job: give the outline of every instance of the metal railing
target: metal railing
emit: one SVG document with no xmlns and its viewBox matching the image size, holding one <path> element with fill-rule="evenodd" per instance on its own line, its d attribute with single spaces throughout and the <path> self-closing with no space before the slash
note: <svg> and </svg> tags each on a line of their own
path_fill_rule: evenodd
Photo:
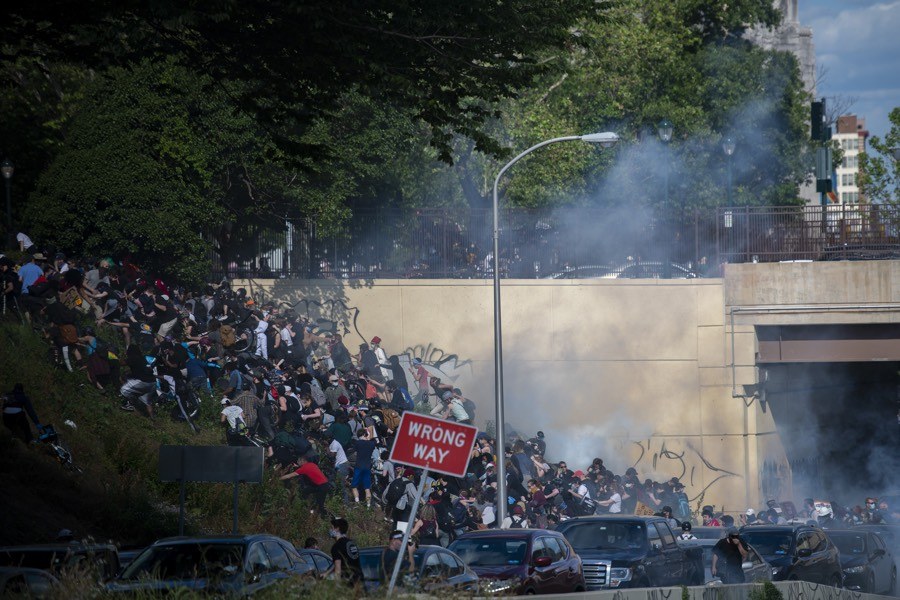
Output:
<svg viewBox="0 0 900 600">
<path fill-rule="evenodd" d="M 590 277 L 602 272 L 620 273 L 626 265 L 672 263 L 702 275 L 715 275 L 721 263 L 900 258 L 900 209 L 877 205 L 833 205 L 792 207 L 722 207 L 665 214 L 622 208 L 615 210 L 570 208 L 545 211 L 510 209 L 502 211 L 500 265 L 503 277 L 528 278 L 554 277 Z M 247 277 L 352 278 L 480 278 L 492 276 L 490 209 L 420 209 L 414 210 L 376 209 L 356 211 L 339 235 L 322 235 L 313 221 L 288 221 L 239 227 L 224 240 L 214 237 L 213 268 L 215 276 Z"/>
</svg>

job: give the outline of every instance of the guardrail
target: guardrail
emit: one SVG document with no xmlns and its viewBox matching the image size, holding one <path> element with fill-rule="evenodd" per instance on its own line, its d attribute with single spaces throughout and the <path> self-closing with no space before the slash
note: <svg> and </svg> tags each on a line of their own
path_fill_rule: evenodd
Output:
<svg viewBox="0 0 900 600">
<path fill-rule="evenodd" d="M 682 593 L 685 588 L 691 600 L 746 600 L 752 591 L 761 589 L 762 584 L 738 584 L 734 585 L 713 585 L 682 588 L 678 587 L 629 589 L 602 591 L 590 591 L 579 594 L 578 599 L 597 600 L 682 600 Z M 773 582 L 786 600 L 883 600 L 890 597 L 863 593 L 802 581 Z M 543 596 L 548 599 L 572 598 L 571 594 Z"/>
<path fill-rule="evenodd" d="M 701 275 L 716 274 L 721 263 L 826 260 L 865 260 L 900 258 L 900 208 L 877 205 L 833 205 L 780 207 L 721 207 L 701 210 L 644 212 L 627 208 L 611 209 L 570 208 L 545 211 L 509 209 L 502 211 L 500 265 L 503 277 L 534 278 L 557 276 L 567 272 L 614 269 L 640 262 L 673 262 Z M 491 212 L 487 209 L 420 209 L 414 210 L 374 209 L 356 211 L 338 235 L 324 235 L 311 220 L 286 220 L 237 226 L 224 235 L 210 235 L 215 249 L 212 256 L 214 274 L 232 277 L 368 278 L 485 278 L 491 276 Z"/>
</svg>

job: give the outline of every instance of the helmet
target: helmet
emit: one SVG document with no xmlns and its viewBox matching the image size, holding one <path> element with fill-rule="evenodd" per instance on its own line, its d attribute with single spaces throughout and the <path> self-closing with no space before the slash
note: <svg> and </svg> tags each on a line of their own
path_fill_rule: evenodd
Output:
<svg viewBox="0 0 900 600">
<path fill-rule="evenodd" d="M 681 527 L 683 531 L 687 532 L 691 531 L 692 527 L 692 525 L 689 521 L 686 521 L 682 522 Z"/>
<path fill-rule="evenodd" d="M 87 326 L 83 328 L 83 335 L 88 336 L 95 336 L 95 332 L 93 327 L 89 326 Z"/>
</svg>

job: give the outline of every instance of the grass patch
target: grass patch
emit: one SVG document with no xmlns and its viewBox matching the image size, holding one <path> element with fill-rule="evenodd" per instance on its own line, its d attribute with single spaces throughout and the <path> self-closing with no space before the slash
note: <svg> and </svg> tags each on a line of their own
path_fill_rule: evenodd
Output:
<svg viewBox="0 0 900 600">
<path fill-rule="evenodd" d="M 177 534 L 178 485 L 158 481 L 158 449 L 163 444 L 224 445 L 224 434 L 219 423 L 219 405 L 215 399 L 205 398 L 198 418 L 201 431 L 195 435 L 185 423 L 173 421 L 166 411 L 160 411 L 155 419 L 120 410 L 117 385 L 101 393 L 90 385 L 84 372 L 70 373 L 51 364 L 47 343 L 30 326 L 7 322 L 0 325 L 0 390 L 5 392 L 21 381 L 43 423 L 52 423 L 84 472 L 80 475 L 62 468 L 40 443 L 27 446 L 12 438 L 6 428 L 0 428 L 0 472 L 4 473 L 0 494 L 6 508 L 0 515 L 0 545 L 52 541 L 61 528 L 71 529 L 80 536 L 112 541 L 123 546 L 144 546 L 160 538 Z M 326 553 L 330 547 L 328 522 L 309 513 L 309 508 L 296 494 L 294 488 L 278 480 L 278 474 L 268 468 L 263 483 L 240 485 L 238 532 L 277 534 L 301 547 L 306 537 L 316 537 Z M 186 486 L 186 534 L 229 533 L 232 527 L 232 485 L 192 483 Z M 390 530 L 380 511 L 345 506 L 338 496 L 328 500 L 328 511 L 349 519 L 351 535 L 361 547 L 383 544 Z M 76 423 L 74 429 L 64 424 L 68 420 Z"/>
</svg>

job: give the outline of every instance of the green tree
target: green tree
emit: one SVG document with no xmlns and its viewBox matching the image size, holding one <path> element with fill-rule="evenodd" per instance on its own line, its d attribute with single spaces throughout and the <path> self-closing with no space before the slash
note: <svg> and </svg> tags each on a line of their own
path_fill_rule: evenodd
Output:
<svg viewBox="0 0 900 600">
<path fill-rule="evenodd" d="M 204 77 L 209 87 L 242 84 L 231 90 L 239 106 L 269 128 L 274 139 L 294 157 L 317 156 L 332 149 L 301 143 L 296 136 L 338 111 L 348 89 L 415 115 L 429 126 L 430 142 L 447 161 L 454 132 L 475 140 L 479 150 L 498 151 L 497 145 L 480 127 L 494 112 L 494 104 L 524 88 L 543 67 L 535 58 L 548 49 L 573 44 L 572 27 L 582 20 L 597 18 L 611 3 L 607 0 L 580 0 L 483 2 L 472 0 L 438 3 L 421 0 L 368 0 L 364 2 L 334 2 L 330 0 L 228 0 L 219 3 L 175 2 L 74 3 L 66 0 L 51 0 L 16 6 L 0 24 L 6 56 L 32 56 L 104 70 L 108 65 L 127 66 L 146 58 L 174 58 L 183 66 Z"/>
<path fill-rule="evenodd" d="M 570 203 L 619 204 L 624 197 L 639 206 L 662 203 L 663 161 L 669 159 L 672 190 L 684 190 L 689 206 L 720 205 L 726 203 L 727 161 L 720 147 L 723 136 L 735 137 L 738 147 L 733 166 L 735 204 L 787 204 L 796 202 L 797 189 L 807 170 L 806 99 L 795 58 L 791 54 L 767 51 L 753 46 L 742 37 L 748 23 L 774 25 L 779 17 L 769 1 L 716 2 L 622 0 L 599 21 L 586 22 L 579 28 L 580 44 L 566 53 L 555 53 L 546 57 L 549 66 L 518 99 L 506 103 L 498 137 L 519 150 L 548 137 L 613 129 L 624 139 L 615 153 L 601 152 L 580 144 L 565 144 L 549 148 L 526 159 L 528 166 L 516 169 L 507 186 L 508 203 L 534 207 Z M 675 137 L 667 155 L 655 140 L 657 123 L 665 117 L 675 124 Z M 471 167 L 473 161 L 464 155 L 459 172 L 477 182 L 490 180 Z M 483 168 L 494 173 L 503 162 L 485 158 Z M 480 197 L 486 197 L 490 187 L 480 186 Z"/>
<path fill-rule="evenodd" d="M 895 107 L 889 114 L 891 129 L 883 139 L 876 136 L 869 138 L 869 147 L 874 150 L 875 154 L 864 152 L 859 154 L 859 184 L 861 195 L 865 197 L 867 202 L 894 205 L 900 204 L 900 157 L 895 157 L 895 153 L 900 146 L 900 107 Z"/>
</svg>

